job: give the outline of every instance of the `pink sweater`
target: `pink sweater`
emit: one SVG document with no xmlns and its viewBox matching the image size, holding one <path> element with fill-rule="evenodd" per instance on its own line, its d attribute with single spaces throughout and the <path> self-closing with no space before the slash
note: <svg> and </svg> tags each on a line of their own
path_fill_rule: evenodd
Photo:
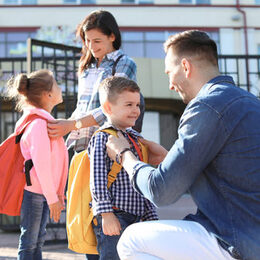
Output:
<svg viewBox="0 0 260 260">
<path fill-rule="evenodd" d="M 32 159 L 34 166 L 30 172 L 32 186 L 25 185 L 25 189 L 32 192 L 44 195 L 49 205 L 58 201 L 58 194 L 64 198 L 64 191 L 66 183 L 68 171 L 68 153 L 62 137 L 55 139 L 50 139 L 48 136 L 46 120 L 38 118 L 34 120 L 25 130 L 20 142 L 21 151 L 25 159 L 25 160 Z M 26 117 L 30 114 L 37 114 L 49 120 L 55 119 L 45 110 L 37 108 L 30 108 L 23 111 L 23 115 L 16 124 L 16 131 L 20 129 L 24 125 Z"/>
</svg>

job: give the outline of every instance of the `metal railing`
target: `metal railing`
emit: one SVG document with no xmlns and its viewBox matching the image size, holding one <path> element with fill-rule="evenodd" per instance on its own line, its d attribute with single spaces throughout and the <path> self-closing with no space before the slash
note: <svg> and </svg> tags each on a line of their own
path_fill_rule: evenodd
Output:
<svg viewBox="0 0 260 260">
<path fill-rule="evenodd" d="M 44 68 L 52 70 L 58 83 L 63 88 L 63 104 L 56 107 L 53 113 L 55 117 L 63 117 L 67 118 L 75 108 L 77 97 L 77 76 L 78 62 L 80 55 L 80 48 L 30 39 L 28 39 L 28 51 L 27 58 L 0 58 L 0 94 L 4 91 L 8 79 L 13 75 L 20 73 L 27 73 Z M 259 97 L 260 55 L 219 55 L 219 66 L 221 74 L 233 76 L 237 86 L 252 92 Z M 12 133 L 16 122 L 22 114 L 15 112 L 13 103 L 5 100 L 1 97 L 0 100 L 0 141 L 6 139 L 8 135 Z M 19 218 L 9 219 L 8 224 L 5 216 L 0 216 L 0 228 L 17 228 L 19 223 Z M 49 223 L 49 226 L 54 233 L 55 240 L 59 239 L 56 230 L 60 227 L 65 227 L 65 216 L 60 224 Z"/>
</svg>

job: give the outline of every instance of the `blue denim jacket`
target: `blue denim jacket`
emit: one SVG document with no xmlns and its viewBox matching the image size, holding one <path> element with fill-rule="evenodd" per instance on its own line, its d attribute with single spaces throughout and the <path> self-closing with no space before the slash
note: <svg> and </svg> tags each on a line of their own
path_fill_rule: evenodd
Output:
<svg viewBox="0 0 260 260">
<path fill-rule="evenodd" d="M 239 255 L 241 259 L 260 260 L 260 101 L 253 95 L 235 86 L 232 78 L 228 76 L 218 76 L 204 85 L 198 94 L 187 106 L 181 118 L 178 131 L 179 137 L 167 155 L 164 161 L 155 169 L 148 165 L 140 162 L 135 167 L 132 179 L 135 188 L 158 206 L 174 203 L 183 193 L 189 191 L 198 207 L 196 215 L 188 215 L 186 219 L 198 222 L 220 239 L 226 242 L 230 251 Z"/>
</svg>

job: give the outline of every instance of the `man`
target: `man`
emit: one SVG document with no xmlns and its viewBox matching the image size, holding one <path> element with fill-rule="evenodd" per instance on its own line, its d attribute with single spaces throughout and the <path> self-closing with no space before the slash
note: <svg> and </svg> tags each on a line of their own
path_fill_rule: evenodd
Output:
<svg viewBox="0 0 260 260">
<path fill-rule="evenodd" d="M 150 150 L 149 163 L 163 162 L 156 169 L 147 164 L 138 161 L 131 151 L 123 152 L 121 163 L 128 173 L 135 188 L 147 198 L 159 207 L 173 203 L 183 194 L 189 191 L 198 207 L 196 215 L 189 215 L 183 220 L 175 220 L 141 223 L 130 226 L 123 234 L 118 245 L 118 249 L 121 259 L 204 259 L 236 259 L 259 260 L 260 256 L 260 101 L 253 95 L 235 86 L 233 79 L 228 76 L 221 76 L 218 69 L 216 44 L 204 32 L 192 30 L 184 32 L 170 37 L 165 44 L 166 57 L 165 62 L 165 71 L 169 76 L 170 88 L 178 92 L 187 106 L 181 118 L 178 133 L 179 137 L 168 153 L 161 147 L 152 142 L 145 141 Z M 110 138 L 107 146 L 110 158 L 120 157 L 120 152 L 130 146 L 119 133 L 119 138 Z"/>
</svg>

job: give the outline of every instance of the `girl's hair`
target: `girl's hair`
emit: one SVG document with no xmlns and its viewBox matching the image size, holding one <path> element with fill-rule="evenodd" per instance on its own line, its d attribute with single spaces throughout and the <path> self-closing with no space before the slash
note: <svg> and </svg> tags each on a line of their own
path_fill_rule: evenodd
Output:
<svg viewBox="0 0 260 260">
<path fill-rule="evenodd" d="M 81 74 L 95 59 L 91 53 L 86 46 L 85 37 L 85 32 L 90 30 L 93 29 L 97 29 L 101 31 L 105 35 L 109 36 L 113 33 L 115 37 L 115 41 L 113 42 L 113 46 L 115 50 L 118 50 L 121 46 L 121 36 L 119 28 L 117 23 L 114 17 L 110 12 L 103 10 L 97 10 L 92 12 L 79 24 L 77 29 L 76 36 L 81 38 L 82 42 L 82 52 L 81 50 L 82 55 L 80 59 L 79 68 L 78 73 Z"/>
<path fill-rule="evenodd" d="M 6 94 L 7 98 L 16 100 L 16 109 L 21 112 L 25 105 L 30 104 L 36 107 L 43 108 L 42 99 L 42 94 L 45 92 L 51 92 L 54 81 L 53 73 L 48 70 L 40 70 L 33 72 L 27 76 L 27 75 L 22 73 L 17 75 L 16 77 L 13 77 L 8 81 L 7 86 L 8 86 Z"/>
</svg>

